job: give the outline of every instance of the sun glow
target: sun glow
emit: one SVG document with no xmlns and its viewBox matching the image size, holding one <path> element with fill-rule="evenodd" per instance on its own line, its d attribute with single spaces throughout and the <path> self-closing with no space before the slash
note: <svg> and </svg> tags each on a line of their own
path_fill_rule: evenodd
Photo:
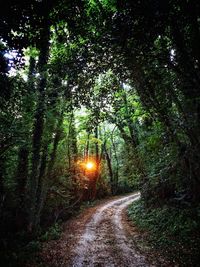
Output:
<svg viewBox="0 0 200 267">
<path fill-rule="evenodd" d="M 90 170 L 94 169 L 94 163 L 92 162 L 87 162 L 86 165 L 86 169 Z"/>
</svg>

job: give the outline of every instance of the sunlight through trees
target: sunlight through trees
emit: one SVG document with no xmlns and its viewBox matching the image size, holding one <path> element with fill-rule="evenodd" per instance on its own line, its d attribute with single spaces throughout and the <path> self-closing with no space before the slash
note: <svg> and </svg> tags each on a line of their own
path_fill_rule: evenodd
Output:
<svg viewBox="0 0 200 267">
<path fill-rule="evenodd" d="M 198 229 L 200 222 L 199 212 L 200 190 L 200 27 L 200 2 L 191 0 L 139 1 L 102 0 L 69 1 L 65 0 L 45 1 L 28 0 L 28 1 L 6 1 L 0 11 L 0 84 L 1 88 L 0 99 L 0 209 L 1 217 L 0 224 L 4 266 L 10 257 L 10 263 L 17 261 L 13 266 L 23 266 L 18 256 L 20 247 L 25 247 L 40 236 L 43 231 L 58 221 L 64 221 L 80 209 L 83 202 L 118 194 L 128 193 L 137 190 L 141 191 L 142 201 L 138 206 L 144 211 L 144 218 L 139 217 L 137 208 L 132 209 L 132 218 L 146 221 L 146 228 L 151 227 L 147 222 L 152 222 L 155 230 L 158 221 L 161 229 L 165 229 L 164 218 L 171 214 L 177 218 L 167 224 L 168 234 L 163 230 L 161 237 L 157 237 L 158 245 L 171 252 L 169 248 L 179 246 L 181 258 L 176 260 L 182 262 L 193 254 L 193 259 L 186 261 L 188 266 L 194 266 L 199 254 L 200 237 Z M 186 220 L 188 225 L 181 229 L 180 224 Z M 180 208 L 180 215 L 176 215 Z"/>
</svg>

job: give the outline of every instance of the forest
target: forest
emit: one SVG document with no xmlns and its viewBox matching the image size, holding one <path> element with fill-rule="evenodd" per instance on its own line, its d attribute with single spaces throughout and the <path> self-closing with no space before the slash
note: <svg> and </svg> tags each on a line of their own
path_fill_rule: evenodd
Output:
<svg viewBox="0 0 200 267">
<path fill-rule="evenodd" d="M 128 215 L 141 231 L 148 233 L 145 242 L 166 257 L 172 266 L 200 266 L 200 151 L 200 2 L 196 0 L 59 0 L 8 0 L 1 4 L 0 15 L 0 263 L 1 267 L 48 266 L 38 260 L 37 255 L 42 243 L 59 237 L 62 231 L 62 224 L 82 210 L 84 206 L 91 205 L 100 199 L 139 191 L 142 198 L 128 207 Z M 37 257 L 37 262 L 30 266 Z"/>
</svg>

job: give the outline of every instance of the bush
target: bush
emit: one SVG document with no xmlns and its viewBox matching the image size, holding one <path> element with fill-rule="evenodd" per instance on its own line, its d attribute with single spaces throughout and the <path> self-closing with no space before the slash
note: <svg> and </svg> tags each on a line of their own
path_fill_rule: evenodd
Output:
<svg viewBox="0 0 200 267">
<path fill-rule="evenodd" d="M 58 223 L 56 223 L 48 229 L 40 238 L 41 241 L 56 240 L 60 238 L 62 232 L 62 228 L 60 224 Z"/>
<path fill-rule="evenodd" d="M 200 246 L 200 236 L 199 232 L 200 220 L 200 215 L 196 212 L 200 209 L 192 208 L 186 208 L 181 210 L 175 207 L 167 206 L 167 205 L 157 208 L 149 209 L 145 208 L 143 201 L 140 200 L 129 207 L 128 213 L 130 218 L 134 221 L 139 228 L 145 231 L 148 231 L 148 236 L 147 241 L 157 249 L 161 250 L 163 254 L 173 261 L 175 260 L 183 266 L 196 266 L 197 263 L 200 256 L 199 248 Z"/>
</svg>

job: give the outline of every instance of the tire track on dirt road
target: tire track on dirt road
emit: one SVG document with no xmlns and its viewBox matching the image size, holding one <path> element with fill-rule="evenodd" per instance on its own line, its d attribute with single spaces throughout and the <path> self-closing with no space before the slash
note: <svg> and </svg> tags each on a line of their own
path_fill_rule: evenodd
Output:
<svg viewBox="0 0 200 267">
<path fill-rule="evenodd" d="M 135 248 L 134 243 L 126 235 L 124 228 L 123 229 L 122 214 L 123 210 L 134 201 L 140 198 L 140 193 L 134 193 L 134 194 L 114 200 L 113 200 L 97 209 L 95 213 L 92 216 L 90 220 L 86 225 L 85 230 L 80 237 L 79 241 L 75 250 L 75 254 L 72 261 L 71 266 L 76 267 L 95 267 L 99 266 L 112 267 L 127 267 L 125 266 L 145 267 L 150 266 L 147 262 L 144 256 L 139 253 Z"/>
</svg>

